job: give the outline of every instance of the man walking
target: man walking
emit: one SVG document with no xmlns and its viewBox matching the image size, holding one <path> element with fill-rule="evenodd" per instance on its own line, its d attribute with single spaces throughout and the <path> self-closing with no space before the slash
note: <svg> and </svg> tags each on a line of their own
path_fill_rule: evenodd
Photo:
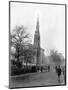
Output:
<svg viewBox="0 0 68 90">
<path fill-rule="evenodd" d="M 57 68 L 56 66 L 56 72 L 58 76 L 58 82 L 60 82 L 61 71 L 60 64 Z"/>
</svg>

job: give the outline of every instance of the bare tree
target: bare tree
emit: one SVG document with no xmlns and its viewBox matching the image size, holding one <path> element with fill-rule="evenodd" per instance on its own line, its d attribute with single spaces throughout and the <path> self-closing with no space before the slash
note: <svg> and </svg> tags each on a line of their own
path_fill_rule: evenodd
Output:
<svg viewBox="0 0 68 90">
<path fill-rule="evenodd" d="M 27 66 L 27 63 L 33 63 L 33 61 L 34 51 L 33 50 L 29 48 L 30 49 L 26 49 L 24 53 L 26 64 Z"/>
<path fill-rule="evenodd" d="M 58 65 L 59 63 L 61 66 L 62 62 L 64 62 L 64 58 L 62 54 L 55 50 L 51 50 L 50 55 L 52 57 L 52 61 L 56 64 Z"/>
<path fill-rule="evenodd" d="M 19 68 L 20 67 L 22 66 L 22 63 L 20 59 L 20 56 L 23 56 L 24 50 L 25 45 L 30 43 L 30 37 L 29 33 L 26 32 L 27 27 L 26 29 L 23 25 L 19 26 L 16 26 L 11 34 L 10 38 L 11 36 L 10 40 L 11 38 L 11 45 L 15 47 L 16 51 L 14 55 L 15 55 L 15 58 L 17 58 L 16 64 Z"/>
</svg>

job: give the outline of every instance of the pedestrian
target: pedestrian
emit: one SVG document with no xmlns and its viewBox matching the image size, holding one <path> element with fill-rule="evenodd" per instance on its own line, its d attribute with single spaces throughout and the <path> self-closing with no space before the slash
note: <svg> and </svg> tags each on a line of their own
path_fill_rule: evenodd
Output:
<svg viewBox="0 0 68 90">
<path fill-rule="evenodd" d="M 57 74 L 57 66 L 55 66 L 55 70 Z"/>
<path fill-rule="evenodd" d="M 48 73 L 50 70 L 50 66 L 48 64 Z"/>
<path fill-rule="evenodd" d="M 41 72 L 43 72 L 43 67 L 41 65 Z"/>
<path fill-rule="evenodd" d="M 62 67 L 62 71 L 64 79 L 64 83 L 65 81 L 65 76 L 66 78 L 65 73 L 65 67 Z"/>
<path fill-rule="evenodd" d="M 58 82 L 60 82 L 61 71 L 60 64 L 57 68 L 56 66 L 56 72 L 58 76 Z"/>
</svg>

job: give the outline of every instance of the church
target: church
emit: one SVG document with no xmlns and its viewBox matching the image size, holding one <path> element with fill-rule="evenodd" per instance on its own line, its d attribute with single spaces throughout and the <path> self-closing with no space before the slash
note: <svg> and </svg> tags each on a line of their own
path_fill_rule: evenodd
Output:
<svg viewBox="0 0 68 90">
<path fill-rule="evenodd" d="M 39 18 L 37 18 L 36 30 L 35 31 L 34 38 L 34 42 L 32 46 L 33 50 L 34 52 L 35 50 L 35 54 L 33 59 L 35 60 L 33 60 L 34 62 L 32 63 L 38 66 L 42 65 L 44 60 L 43 61 L 44 57 L 44 49 L 41 48 L 40 43 L 40 38 L 39 25 Z"/>
</svg>

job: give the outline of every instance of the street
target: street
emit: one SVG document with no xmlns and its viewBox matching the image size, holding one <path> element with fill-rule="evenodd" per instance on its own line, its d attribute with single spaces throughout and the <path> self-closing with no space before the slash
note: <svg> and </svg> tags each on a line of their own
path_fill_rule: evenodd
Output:
<svg viewBox="0 0 68 90">
<path fill-rule="evenodd" d="M 16 76 L 10 76 L 10 86 L 11 88 L 18 87 L 24 87 L 37 86 L 42 86 L 46 85 L 44 86 L 49 85 L 63 85 L 64 83 L 63 76 L 61 75 L 60 79 L 61 79 L 60 83 L 58 82 L 56 73 L 54 72 L 41 72 L 39 73 L 38 71 L 37 73 L 33 73 L 27 74 Z"/>
</svg>

